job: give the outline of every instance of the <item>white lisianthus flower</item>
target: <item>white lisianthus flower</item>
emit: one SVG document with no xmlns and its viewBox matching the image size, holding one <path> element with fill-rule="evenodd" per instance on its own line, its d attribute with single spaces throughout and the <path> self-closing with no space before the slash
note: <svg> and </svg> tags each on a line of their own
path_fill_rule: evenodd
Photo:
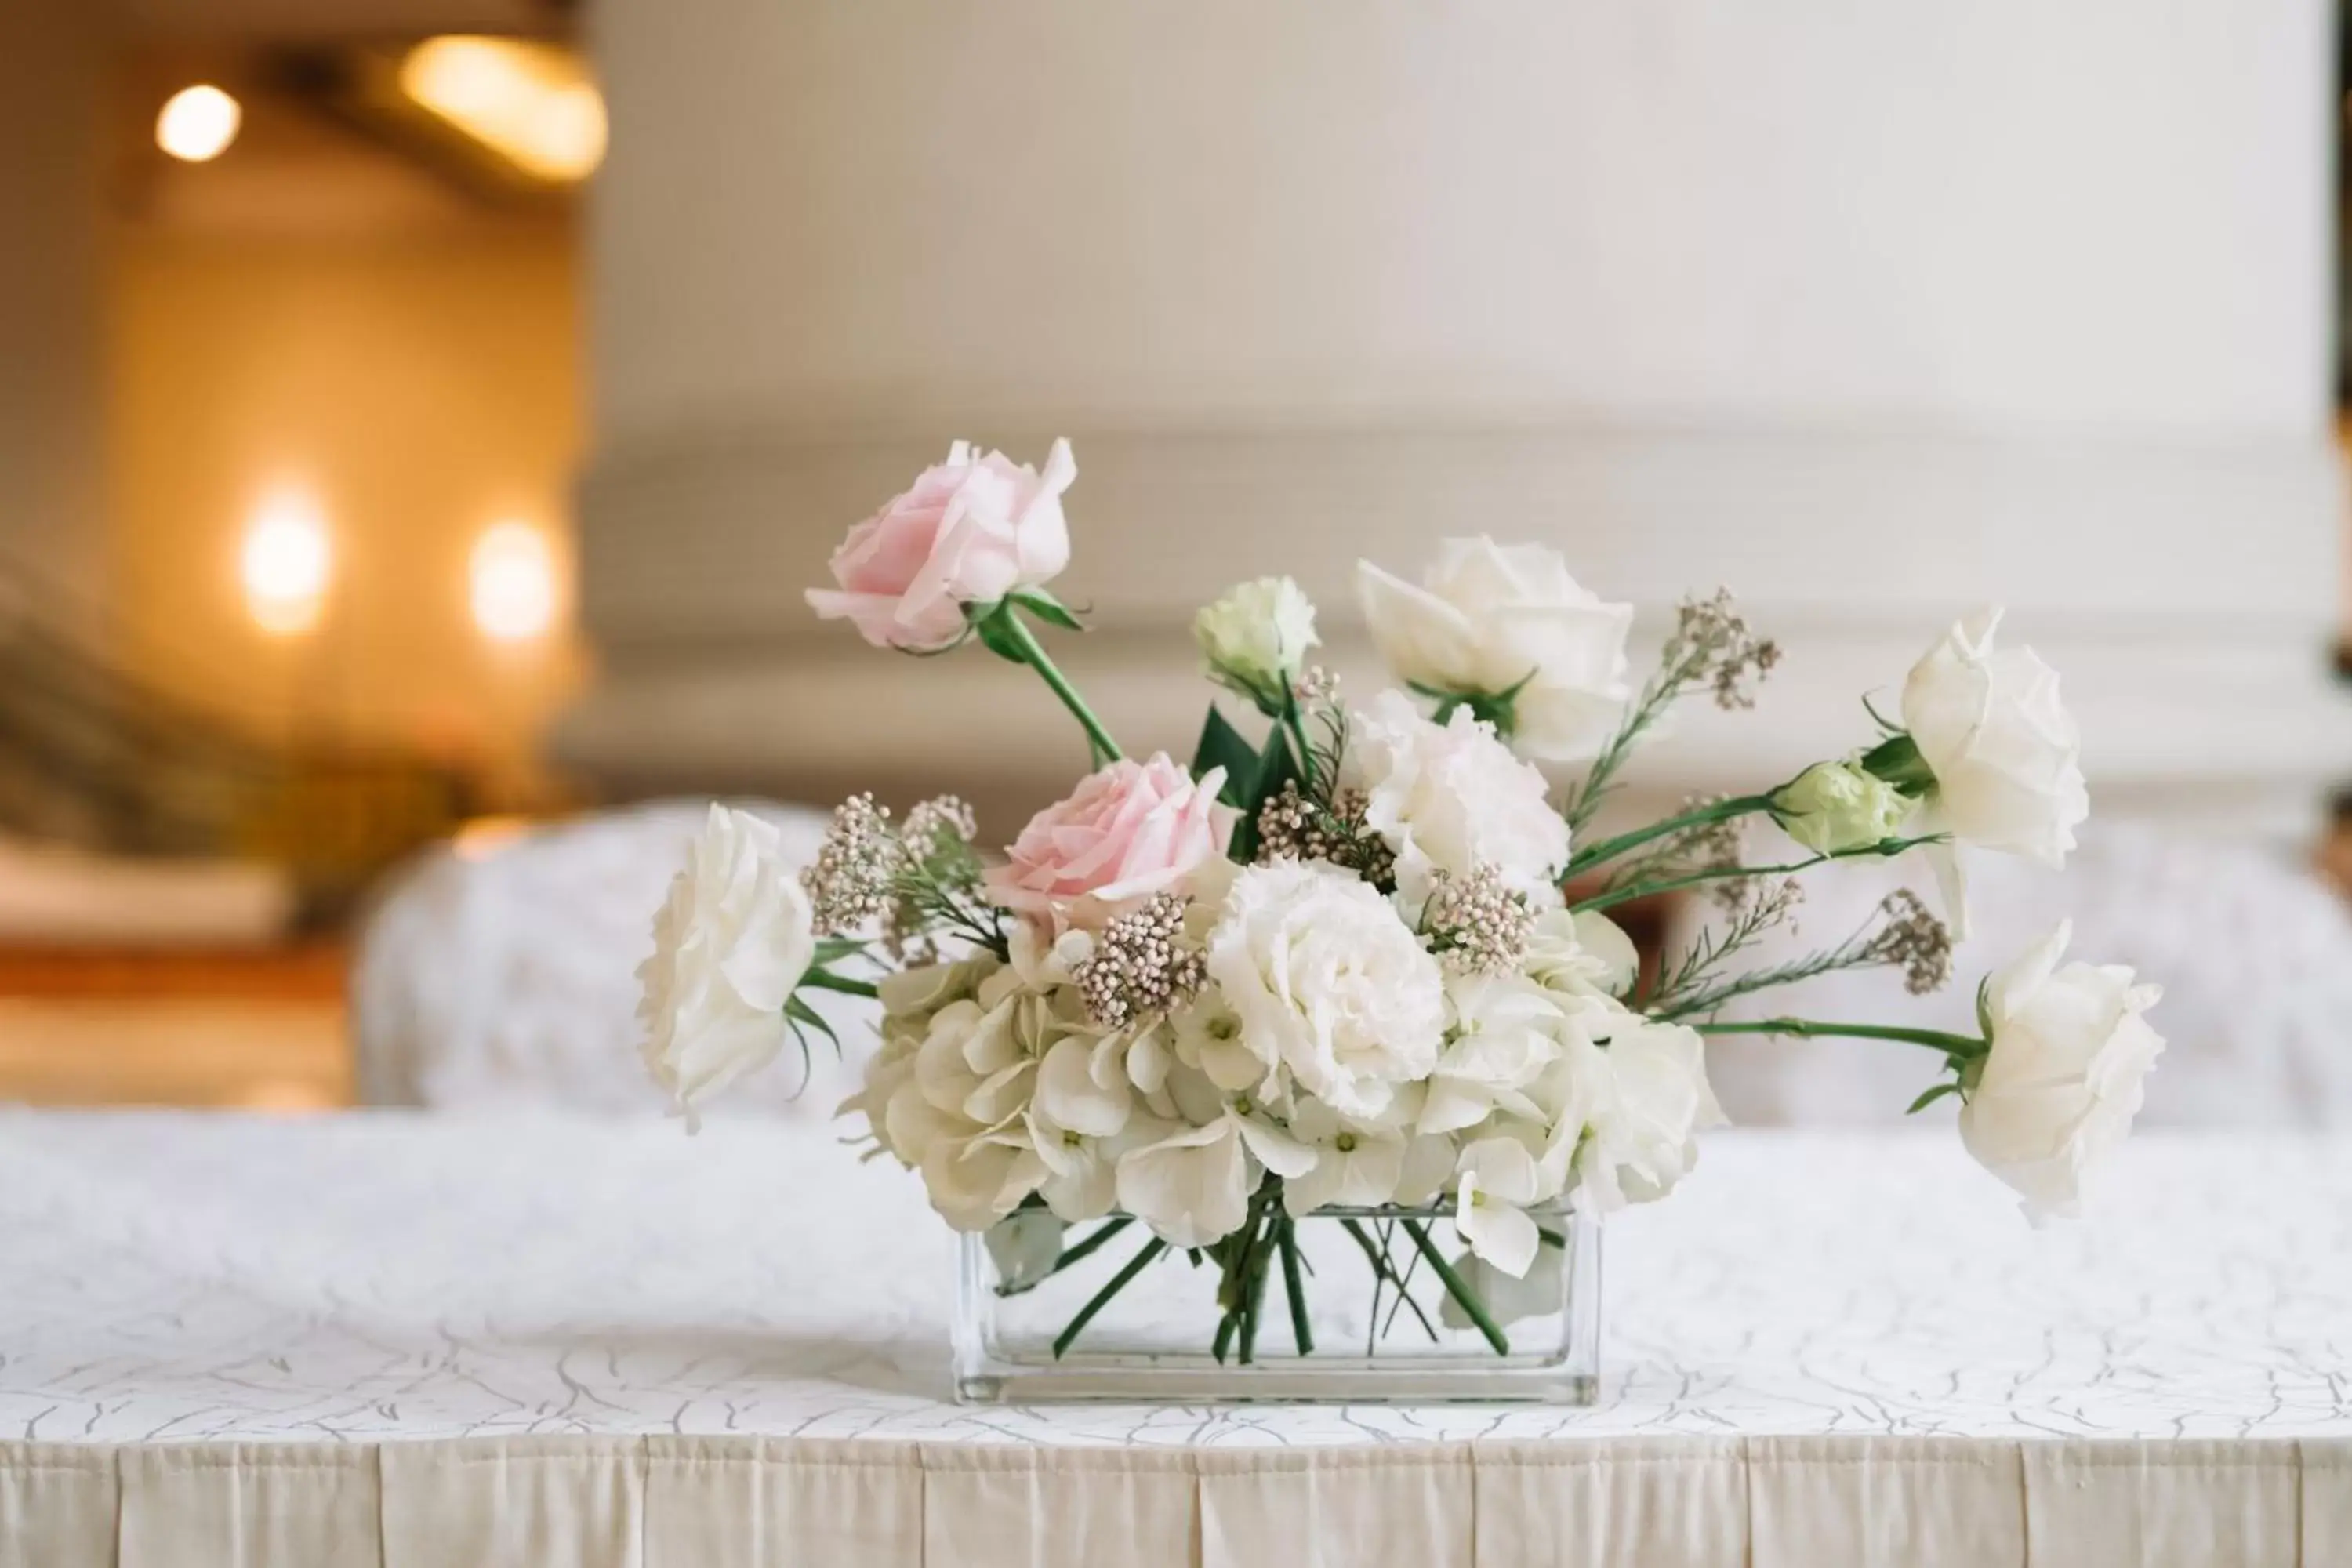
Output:
<svg viewBox="0 0 2352 1568">
<path fill-rule="evenodd" d="M 1314 605 L 1292 578 L 1264 577 L 1238 584 L 1197 614 L 1192 630 L 1210 677 L 1271 714 L 1279 714 L 1303 664 L 1307 650 L 1318 645 Z"/>
<path fill-rule="evenodd" d="M 1796 842 L 1820 854 L 1832 854 L 1873 845 L 1895 835 L 1915 805 L 1894 785 L 1851 762 L 1824 762 L 1810 767 L 1772 795 L 1772 815 L 1782 829 Z"/>
<path fill-rule="evenodd" d="M 2143 1101 L 2144 1080 L 2165 1044 L 2142 1016 L 2161 997 L 2159 986 L 2137 983 L 2132 968 L 2077 962 L 2059 967 L 2072 931 L 2064 923 L 1988 982 L 1983 998 L 1992 1042 L 1959 1116 L 1960 1136 L 1972 1157 L 2021 1195 L 2030 1218 L 2078 1214 L 2085 1171 L 2124 1141 Z"/>
<path fill-rule="evenodd" d="M 1366 562 L 1359 563 L 1359 597 L 1374 638 L 1398 679 L 1426 690 L 1465 698 L 1508 699 L 1510 740 L 1525 755 L 1554 762 L 1591 756 L 1604 743 L 1628 697 L 1624 647 L 1633 614 L 1630 605 L 1605 603 L 1575 582 L 1559 553 L 1541 545 L 1500 546 L 1485 538 L 1447 540 L 1416 587 Z"/>
<path fill-rule="evenodd" d="M 782 864 L 779 829 L 758 817 L 714 803 L 687 864 L 676 876 L 653 925 L 654 951 L 635 970 L 643 989 L 637 1016 L 646 1031 L 640 1049 L 651 1073 L 693 1127 L 698 1101 L 773 1060 L 787 1038 L 786 1005 L 814 960 L 815 946 L 811 907 L 798 878 Z"/>
<path fill-rule="evenodd" d="M 1994 637 L 2002 612 L 1990 608 L 1961 621 L 1913 668 L 1900 703 L 1906 732 L 1933 781 L 1918 826 L 1924 832 L 1948 832 L 1959 843 L 2021 856 L 2056 868 L 2075 846 L 2075 830 L 2090 811 L 2076 722 L 2061 700 L 2058 675 L 2030 648 L 1995 648 Z M 1956 846 L 1947 846 L 1934 857 L 1956 936 L 1966 935 L 1966 898 Z"/>
<path fill-rule="evenodd" d="M 1465 879 L 1482 866 L 1494 866 L 1506 885 L 1534 899 L 1539 910 L 1559 903 L 1555 877 L 1569 857 L 1569 828 L 1547 797 L 1547 783 L 1538 770 L 1512 754 L 1489 726 L 1459 709 L 1444 726 L 1423 716 L 1403 692 L 1385 690 L 1351 717 L 1343 782 L 1366 792 L 1365 823 L 1395 852 L 1398 888 L 1408 910 L 1418 910 L 1438 869 Z"/>
<path fill-rule="evenodd" d="M 1570 996 L 1616 997 L 1630 989 L 1639 972 L 1639 952 L 1628 933 L 1600 911 L 1571 912 L 1555 908 L 1538 917 L 1520 966 L 1528 977 L 1549 991 Z"/>
<path fill-rule="evenodd" d="M 1538 1227 L 1524 1208 L 1538 1200 L 1539 1182 L 1535 1159 L 1522 1142 L 1507 1136 L 1475 1141 L 1460 1152 L 1455 1226 L 1465 1247 L 1496 1268 L 1516 1279 L 1526 1276 L 1540 1244 Z"/>
<path fill-rule="evenodd" d="M 1370 885 L 1327 863 L 1278 861 L 1244 869 L 1234 879 L 1207 946 L 1206 971 L 1240 1023 L 1242 1042 L 1266 1068 L 1286 1067 L 1297 1084 L 1345 1117 L 1378 1118 L 1402 1087 L 1427 1077 L 1435 1063 L 1445 1023 L 1442 972 L 1391 904 Z"/>
</svg>

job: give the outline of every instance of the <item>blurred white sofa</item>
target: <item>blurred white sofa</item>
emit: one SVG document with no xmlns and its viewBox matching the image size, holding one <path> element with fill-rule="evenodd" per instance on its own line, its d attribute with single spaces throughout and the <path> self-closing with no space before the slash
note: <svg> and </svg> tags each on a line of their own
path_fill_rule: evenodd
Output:
<svg viewBox="0 0 2352 1568">
<path fill-rule="evenodd" d="M 2074 920 L 2071 958 L 2130 964 L 2166 991 L 2150 1018 L 2168 1045 L 2147 1087 L 2146 1124 L 2352 1128 L 2352 920 L 2341 898 L 2286 854 L 2113 820 L 2093 822 L 2063 872 L 1990 853 L 1969 856 L 1971 934 L 1957 952 L 1953 982 L 1933 997 L 1909 997 L 1893 972 L 1867 971 L 1822 977 L 1735 1003 L 1722 1016 L 1751 1019 L 1782 1016 L 1949 1027 L 1971 1033 L 1975 985 L 1985 972 L 2007 963 L 2063 917 Z M 1710 1041 L 1709 1071 L 1727 1112 L 1736 1123 L 1854 1123 L 1893 1121 L 1936 1076 L 1941 1058 L 1914 1047 L 1867 1041 L 1727 1037 Z M 1855 860 L 1808 872 L 1796 931 L 1778 933 L 1753 959 L 1767 963 L 1839 941 L 1861 926 L 1887 890 L 1907 885 L 1939 908 L 1923 867 Z M 1687 905 L 1678 942 L 1705 919 L 1706 905 Z M 1950 1118 L 1956 1103 L 1947 1099 L 1922 1116 Z"/>
<path fill-rule="evenodd" d="M 658 803 L 538 829 L 487 843 L 465 839 L 430 850 L 394 877 L 365 921 L 353 971 L 351 1015 L 360 1099 L 368 1104 L 445 1107 L 524 1105 L 657 1112 L 664 1106 L 638 1056 L 635 967 L 651 949 L 651 921 L 709 809 L 701 801 Z M 845 1062 L 817 1036 L 806 1075 L 792 1051 L 708 1108 L 713 1116 L 751 1110 L 823 1121 L 853 1089 L 863 1053 L 873 1045 L 872 1004 L 832 994 L 814 999 L 839 1036 Z M 824 813 L 750 801 L 739 804 L 777 823 L 794 866 L 814 858 L 827 824 Z"/>
</svg>

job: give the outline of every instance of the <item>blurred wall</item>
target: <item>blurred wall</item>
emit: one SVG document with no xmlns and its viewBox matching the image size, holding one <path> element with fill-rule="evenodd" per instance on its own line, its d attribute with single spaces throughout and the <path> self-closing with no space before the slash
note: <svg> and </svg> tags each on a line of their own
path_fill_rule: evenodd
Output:
<svg viewBox="0 0 2352 1568">
<path fill-rule="evenodd" d="M 100 16 L 90 5 L 34 5 L 9 7 L 0 55 L 0 551 L 34 563 L 93 600 L 100 585 L 100 79 L 105 59 Z"/>
<path fill-rule="evenodd" d="M 289 239 L 135 232 L 122 237 L 112 264 L 110 432 L 117 482 L 110 541 L 124 648 L 154 679 L 229 706 L 273 729 L 424 746 L 524 771 L 537 730 L 577 684 L 582 658 L 565 616 L 547 641 L 509 646 L 483 638 L 469 618 L 468 552 L 484 528 L 509 517 L 539 527 L 569 551 L 569 479 L 579 444 L 576 265 L 568 234 L 553 227 L 411 238 Z M 307 489 L 325 510 L 335 552 L 330 605 L 315 630 L 291 637 L 266 634 L 249 616 L 239 582 L 239 549 L 252 510 L 273 485 Z"/>
<path fill-rule="evenodd" d="M 1192 606 L 1234 577 L 1289 569 L 1320 598 L 1342 663 L 1361 663 L 1346 579 L 1359 552 L 1409 569 L 1444 531 L 1548 538 L 1601 591 L 1652 605 L 1725 580 L 1791 648 L 1764 722 L 1694 721 L 1648 764 L 1656 794 L 1745 783 L 1863 738 L 1855 689 L 1891 685 L 1947 616 L 1991 598 L 2067 673 L 2107 805 L 2269 830 L 2309 825 L 2321 782 L 2352 756 L 2323 657 L 2336 622 L 2340 481 L 2327 434 L 2331 8 L 2322 0 L 1749 5 L 1730 0 L 1300 3 L 1030 0 L 946 8 L 908 0 L 719 1 L 687 8 L 604 0 L 593 21 L 615 137 L 593 201 L 595 443 L 583 494 L 584 605 L 609 679 L 566 726 L 572 756 L 640 785 L 730 783 L 824 795 L 854 779 L 1049 790 L 1083 763 L 1074 733 L 1026 676 L 971 654 L 920 667 L 871 654 L 800 604 L 842 531 L 963 434 L 1035 457 L 1057 432 L 1077 445 L 1072 599 L 1095 605 L 1102 629 L 1070 658 L 1130 744 L 1186 742 L 1202 702 L 1182 630 Z"/>
</svg>

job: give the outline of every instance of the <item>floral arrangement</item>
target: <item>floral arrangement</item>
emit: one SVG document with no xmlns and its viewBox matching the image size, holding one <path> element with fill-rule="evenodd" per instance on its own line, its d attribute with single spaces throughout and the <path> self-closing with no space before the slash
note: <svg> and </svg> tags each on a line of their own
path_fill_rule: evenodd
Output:
<svg viewBox="0 0 2352 1568">
<path fill-rule="evenodd" d="M 1222 1269 L 1217 1349 L 1248 1355 L 1267 1276 L 1279 1264 L 1303 1337 L 1295 1222 L 1327 1206 L 1420 1206 L 1408 1236 L 1446 1289 L 1446 1310 L 1501 1347 L 1515 1289 L 1555 1236 L 1538 1216 L 1658 1200 L 1693 1170 L 1698 1131 L 1723 1121 L 1704 1068 L 1708 1034 L 1852 1035 L 1924 1050 L 1932 1078 L 1911 1109 L 1958 1094 L 1965 1147 L 2040 1215 L 2074 1212 L 2086 1169 L 2126 1133 L 2161 1040 L 2142 1016 L 2158 994 L 2126 969 L 2064 962 L 2064 926 L 1978 985 L 1975 1034 L 1796 1018 L 1719 1022 L 1728 1002 L 1828 971 L 1888 965 L 1921 994 L 1950 978 L 1948 924 L 1905 891 L 1853 937 L 1789 963 L 1742 968 L 1740 953 L 1791 912 L 1800 873 L 1852 857 L 1932 856 L 1952 924 L 1963 920 L 1962 855 L 1981 849 L 2061 864 L 2088 808 L 2075 731 L 2053 672 L 2032 650 L 1999 644 L 1993 613 L 1963 621 L 1928 650 L 1858 746 L 1758 794 L 1693 802 L 1665 819 L 1598 837 L 1591 825 L 1632 752 L 1687 697 L 1745 709 L 1779 658 L 1722 593 L 1685 602 L 1646 681 L 1627 681 L 1630 606 L 1598 599 L 1549 548 L 1450 540 L 1418 584 L 1361 565 L 1360 608 L 1400 686 L 1353 702 L 1316 666 L 1316 608 L 1287 577 L 1244 582 L 1200 612 L 1193 627 L 1207 677 L 1263 733 L 1254 740 L 1213 700 L 1192 761 L 1131 758 L 1047 654 L 1039 632 L 1083 628 L 1048 587 L 1071 555 L 1062 498 L 1076 473 L 1066 442 L 1037 469 L 961 444 L 845 540 L 811 605 L 881 647 L 933 656 L 971 644 L 1034 670 L 1078 723 L 1095 770 L 992 858 L 961 801 L 934 798 L 897 817 L 866 795 L 841 804 L 815 863 L 788 871 L 770 825 L 720 805 L 668 895 L 642 976 L 646 1061 L 683 1113 L 826 1025 L 804 994 L 822 989 L 878 999 L 881 1042 L 845 1113 L 863 1117 L 876 1152 L 917 1173 L 945 1221 L 1049 1272 L 1139 1222 L 1150 1237 L 1105 1297 L 1171 1248 Z M 1721 913 L 1692 948 L 1646 967 L 1606 911 L 1631 900 L 1687 890 L 1713 895 Z M 1558 798 L 1538 763 L 1580 763 L 1580 780 Z M 1773 833 L 1784 848 L 1751 857 L 1748 827 Z M 1447 1215 L 1462 1249 L 1449 1258 L 1431 1232 Z M 1097 1225 L 1066 1249 L 1064 1226 Z"/>
</svg>

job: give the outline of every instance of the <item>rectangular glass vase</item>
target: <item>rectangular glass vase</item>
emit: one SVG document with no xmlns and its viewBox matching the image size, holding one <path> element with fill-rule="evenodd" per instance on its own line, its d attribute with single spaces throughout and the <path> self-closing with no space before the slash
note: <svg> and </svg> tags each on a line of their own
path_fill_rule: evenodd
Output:
<svg viewBox="0 0 2352 1568">
<path fill-rule="evenodd" d="M 1445 1208 L 1328 1208 L 1290 1220 L 1257 1259 L 1255 1291 L 1229 1284 L 1223 1253 L 1168 1247 L 1124 1215 L 1067 1226 L 1042 1210 L 1024 1210 L 985 1236 L 962 1236 L 953 1347 L 957 1397 L 964 1403 L 1506 1403 L 1591 1404 L 1598 1387 L 1601 1303 L 1601 1227 L 1570 1212 L 1536 1213 L 1541 1241 L 1526 1279 L 1515 1280 L 1466 1256 Z M 1255 1304 L 1246 1314 L 1226 1312 L 1220 1289 Z"/>
</svg>

